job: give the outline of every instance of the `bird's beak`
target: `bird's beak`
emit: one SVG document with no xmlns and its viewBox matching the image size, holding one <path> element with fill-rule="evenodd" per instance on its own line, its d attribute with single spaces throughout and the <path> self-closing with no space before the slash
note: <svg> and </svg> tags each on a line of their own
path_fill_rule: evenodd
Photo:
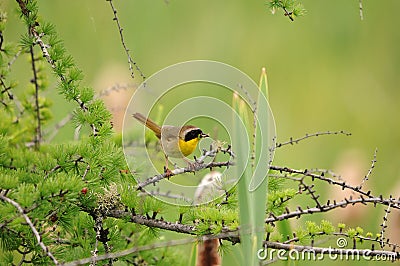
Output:
<svg viewBox="0 0 400 266">
<path fill-rule="evenodd" d="M 201 138 L 205 138 L 210 136 L 209 135 L 204 133 L 203 132 L 200 136 Z"/>
</svg>

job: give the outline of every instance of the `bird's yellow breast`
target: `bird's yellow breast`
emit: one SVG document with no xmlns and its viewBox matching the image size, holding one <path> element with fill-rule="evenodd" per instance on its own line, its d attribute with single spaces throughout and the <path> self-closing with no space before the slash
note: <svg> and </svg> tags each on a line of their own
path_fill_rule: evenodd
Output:
<svg viewBox="0 0 400 266">
<path fill-rule="evenodd" d="M 179 138 L 179 147 L 181 152 L 185 157 L 189 155 L 194 152 L 195 149 L 198 143 L 199 139 L 197 138 L 192 139 L 188 141 L 182 140 L 184 139 Z"/>
</svg>

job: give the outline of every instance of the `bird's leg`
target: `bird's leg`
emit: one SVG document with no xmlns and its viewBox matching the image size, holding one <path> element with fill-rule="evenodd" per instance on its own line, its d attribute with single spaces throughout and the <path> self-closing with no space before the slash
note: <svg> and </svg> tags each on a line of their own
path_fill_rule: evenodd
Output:
<svg viewBox="0 0 400 266">
<path fill-rule="evenodd" d="M 173 175 L 172 171 L 168 168 L 168 164 L 169 162 L 167 154 L 166 156 L 165 154 L 166 164 L 164 167 L 164 171 L 165 175 L 169 180 L 169 177 L 173 176 Z"/>
</svg>

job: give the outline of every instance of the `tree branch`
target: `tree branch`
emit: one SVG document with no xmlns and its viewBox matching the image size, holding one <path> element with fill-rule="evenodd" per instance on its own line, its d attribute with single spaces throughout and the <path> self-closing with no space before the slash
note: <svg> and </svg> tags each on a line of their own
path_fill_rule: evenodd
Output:
<svg viewBox="0 0 400 266">
<path fill-rule="evenodd" d="M 270 166 L 270 169 L 273 170 L 279 171 L 280 173 L 297 174 L 310 177 L 312 178 L 312 182 L 315 178 L 316 179 L 335 185 L 342 187 L 343 191 L 345 189 L 349 189 L 354 191 L 362 195 L 369 197 L 373 197 L 371 194 L 371 190 L 366 192 L 361 190 L 360 188 L 349 185 L 344 181 L 339 181 L 326 177 L 322 174 L 316 174 L 307 170 L 308 169 L 302 170 L 291 169 L 287 167 L 274 166 Z M 302 180 L 302 178 L 297 178 L 285 176 L 282 177 L 298 181 Z"/>
<path fill-rule="evenodd" d="M 364 184 L 369 178 L 369 177 L 371 174 L 375 166 L 375 164 L 377 161 L 377 148 L 376 148 L 374 153 L 372 161 L 371 160 L 371 165 L 367 173 L 361 182 L 362 183 L 358 186 L 357 187 L 358 189 L 362 189 L 362 187 Z"/>
<path fill-rule="evenodd" d="M 54 256 L 46 245 L 42 242 L 41 237 L 39 233 L 28 216 L 26 215 L 24 210 L 18 203 L 7 197 L 1 194 L 0 195 L 0 199 L 9 203 L 15 207 L 23 217 L 31 229 L 36 238 L 39 245 L 45 253 L 47 256 L 51 258 L 55 265 L 59 265 L 58 261 Z"/>
<path fill-rule="evenodd" d="M 228 167 L 234 165 L 234 162 L 230 161 L 220 162 L 216 162 L 212 161 L 208 163 L 204 163 L 204 160 L 208 157 L 215 158 L 218 152 L 228 153 L 232 157 L 236 156 L 231 150 L 229 145 L 227 149 L 223 149 L 219 147 L 215 148 L 211 147 L 209 151 L 203 149 L 203 155 L 199 158 L 195 158 L 195 163 L 185 168 L 177 168 L 172 170 L 168 173 L 165 172 L 154 176 L 149 178 L 142 182 L 137 185 L 137 190 L 142 190 L 146 186 L 157 183 L 163 179 L 168 178 L 172 176 L 190 172 L 197 172 L 204 169 L 212 169 L 218 167 Z"/>
<path fill-rule="evenodd" d="M 123 33 L 123 28 L 121 27 L 120 22 L 117 15 L 117 11 L 113 4 L 112 0 L 105 0 L 108 1 L 110 4 L 110 6 L 113 12 L 114 18 L 112 19 L 116 22 L 118 29 L 119 33 L 121 42 L 125 51 L 126 55 L 128 59 L 129 69 L 131 73 L 131 77 L 134 78 L 133 65 L 134 65 L 136 69 L 139 73 L 143 80 L 145 80 L 145 76 L 136 63 L 132 58 L 128 49 L 125 43 L 124 37 L 122 31 Z"/>
<path fill-rule="evenodd" d="M 140 215 L 136 215 L 126 211 L 117 210 L 113 210 L 112 212 L 111 210 L 109 217 L 118 218 L 120 218 L 129 217 L 131 222 L 133 222 L 139 224 L 157 228 L 186 234 L 195 235 L 195 226 L 191 225 L 186 225 L 178 223 L 175 223 L 157 219 L 152 219 L 145 216 Z"/>
<path fill-rule="evenodd" d="M 210 235 L 198 237 L 187 238 L 158 243 L 137 247 L 135 247 L 121 251 L 100 255 L 96 257 L 96 261 L 111 259 L 114 259 L 126 256 L 134 253 L 161 248 L 188 244 L 193 243 L 200 241 L 204 241 L 214 239 L 229 239 L 229 238 L 233 239 L 238 238 L 238 232 L 237 231 L 233 232 L 222 233 L 217 235 Z M 66 263 L 60 264 L 64 266 L 69 266 L 82 265 L 91 262 L 93 258 L 86 258 Z"/>
<path fill-rule="evenodd" d="M 288 141 L 280 143 L 276 143 L 276 148 L 282 147 L 282 146 L 298 144 L 299 142 L 309 138 L 316 137 L 324 135 L 339 135 L 339 134 L 347 136 L 351 136 L 351 133 L 348 133 L 342 130 L 340 131 L 334 131 L 318 132 L 310 134 L 306 134 L 305 136 L 295 139 L 294 140 L 291 136 L 290 139 Z"/>
<path fill-rule="evenodd" d="M 380 204 L 387 205 L 392 207 L 397 206 L 398 209 L 400 209 L 400 201 L 398 200 L 396 201 L 388 199 L 383 199 L 379 197 L 371 198 L 365 198 L 361 196 L 360 198 L 356 199 L 346 199 L 342 201 L 338 202 L 334 201 L 333 203 L 326 204 L 319 207 L 315 207 L 311 208 L 303 209 L 299 206 L 298 206 L 296 211 L 289 212 L 276 216 L 272 214 L 266 220 L 265 218 L 265 223 L 273 223 L 279 221 L 286 220 L 292 218 L 298 218 L 303 215 L 308 214 L 327 212 L 340 207 L 343 208 L 349 205 L 362 204 L 364 205 L 368 203 L 376 204 Z M 390 205 L 394 203 L 397 205 Z"/>
</svg>

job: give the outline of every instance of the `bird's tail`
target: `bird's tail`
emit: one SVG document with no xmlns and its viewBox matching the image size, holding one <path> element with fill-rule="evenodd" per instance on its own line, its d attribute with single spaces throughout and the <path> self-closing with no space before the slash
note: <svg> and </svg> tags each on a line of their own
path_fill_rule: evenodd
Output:
<svg viewBox="0 0 400 266">
<path fill-rule="evenodd" d="M 142 123 L 147 127 L 153 131 L 158 138 L 161 138 L 161 127 L 149 118 L 147 118 L 143 115 L 140 113 L 136 113 L 132 115 L 134 116 L 133 117 Z"/>
</svg>

